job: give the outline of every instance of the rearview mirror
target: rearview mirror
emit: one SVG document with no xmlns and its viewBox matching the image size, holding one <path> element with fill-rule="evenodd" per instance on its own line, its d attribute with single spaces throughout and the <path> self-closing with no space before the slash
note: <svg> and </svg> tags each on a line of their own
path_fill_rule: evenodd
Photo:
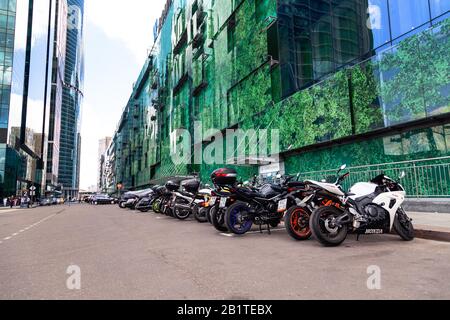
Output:
<svg viewBox="0 0 450 320">
<path fill-rule="evenodd" d="M 345 164 L 340 167 L 340 171 L 342 171 L 346 169 L 347 167 L 347 165 Z"/>
<path fill-rule="evenodd" d="M 402 171 L 399 177 L 399 179 L 403 179 L 406 175 L 405 171 Z"/>
</svg>

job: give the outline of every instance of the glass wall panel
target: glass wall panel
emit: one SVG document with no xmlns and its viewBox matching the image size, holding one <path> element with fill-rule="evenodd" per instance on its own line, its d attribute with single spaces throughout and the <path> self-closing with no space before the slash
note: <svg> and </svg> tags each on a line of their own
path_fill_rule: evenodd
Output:
<svg viewBox="0 0 450 320">
<path fill-rule="evenodd" d="M 450 11 L 450 1 L 446 0 L 430 0 L 431 14 L 432 18 L 435 18 Z"/>
<path fill-rule="evenodd" d="M 391 40 L 391 35 L 389 21 L 389 14 L 387 0 L 369 0 L 369 6 L 367 10 L 368 14 L 367 26 L 372 36 L 373 47 L 377 48 L 387 43 Z"/>
<path fill-rule="evenodd" d="M 391 22 L 392 34 L 392 38 L 394 39 L 408 32 L 413 30 L 418 27 L 430 20 L 428 0 L 395 0 L 393 1 L 389 1 Z"/>
</svg>

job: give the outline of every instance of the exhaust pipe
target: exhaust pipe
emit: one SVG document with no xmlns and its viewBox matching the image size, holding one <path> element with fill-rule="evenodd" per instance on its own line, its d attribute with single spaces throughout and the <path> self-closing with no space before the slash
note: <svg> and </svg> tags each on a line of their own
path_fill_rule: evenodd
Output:
<svg viewBox="0 0 450 320">
<path fill-rule="evenodd" d="M 191 210 L 191 206 L 190 205 L 180 204 L 176 204 L 174 207 L 174 209 L 183 210 Z"/>
</svg>

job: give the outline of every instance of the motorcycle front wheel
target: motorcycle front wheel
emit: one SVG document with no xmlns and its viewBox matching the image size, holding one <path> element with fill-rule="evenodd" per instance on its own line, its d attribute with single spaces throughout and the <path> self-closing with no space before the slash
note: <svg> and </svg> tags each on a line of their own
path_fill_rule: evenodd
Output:
<svg viewBox="0 0 450 320">
<path fill-rule="evenodd" d="M 287 231 L 290 236 L 296 240 L 302 241 L 303 240 L 308 240 L 312 235 L 310 224 L 310 213 L 307 209 L 300 207 L 295 206 L 295 207 L 290 208 L 286 214 L 285 219 L 285 226 Z"/>
<path fill-rule="evenodd" d="M 182 209 L 176 207 L 178 203 L 179 204 L 185 205 L 187 204 L 183 201 L 176 201 L 174 206 L 172 209 L 173 214 L 177 219 L 182 220 L 186 220 L 192 213 L 190 210 Z"/>
<path fill-rule="evenodd" d="M 211 209 L 210 214 L 212 223 L 216 230 L 220 232 L 228 232 L 228 230 L 226 226 L 224 225 L 225 223 L 224 219 L 225 215 L 222 209 L 221 211 L 217 206 L 213 206 Z"/>
<path fill-rule="evenodd" d="M 213 207 L 210 207 L 207 212 L 206 214 L 207 222 L 210 222 L 208 223 L 213 224 L 212 220 L 212 216 L 211 215 Z"/>
<path fill-rule="evenodd" d="M 341 211 L 334 207 L 322 207 L 315 210 L 312 215 L 310 219 L 310 226 L 312 234 L 322 245 L 329 247 L 333 247 L 341 245 L 346 239 L 348 232 L 348 226 L 344 225 L 344 226 L 339 227 L 332 224 L 335 219 L 343 215 Z"/>
<path fill-rule="evenodd" d="M 225 218 L 226 224 L 229 230 L 238 235 L 242 235 L 248 232 L 252 227 L 254 223 L 250 220 L 246 219 L 245 214 L 248 210 L 248 204 L 241 202 L 237 202 L 228 208 L 226 212 Z"/>
<path fill-rule="evenodd" d="M 414 227 L 412 223 L 412 221 L 407 215 L 403 209 L 399 209 L 397 212 L 394 223 L 394 229 L 399 236 L 404 240 L 406 241 L 410 241 L 414 240 L 415 236 L 415 232 Z"/>
</svg>

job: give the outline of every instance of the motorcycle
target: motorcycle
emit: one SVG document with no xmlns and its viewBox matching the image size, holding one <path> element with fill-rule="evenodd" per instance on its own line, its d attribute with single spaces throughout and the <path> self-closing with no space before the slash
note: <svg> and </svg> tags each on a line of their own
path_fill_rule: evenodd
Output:
<svg viewBox="0 0 450 320">
<path fill-rule="evenodd" d="M 258 225 L 262 233 L 262 226 L 266 225 L 270 235 L 271 228 L 277 227 L 281 222 L 287 209 L 296 204 L 290 194 L 290 190 L 295 184 L 289 185 L 294 176 L 281 177 L 279 174 L 277 178 L 281 181 L 277 184 L 273 183 L 268 183 L 264 185 L 259 189 L 239 187 L 235 189 L 235 193 L 240 200 L 228 207 L 226 211 L 225 220 L 228 230 L 241 236 L 251 230 L 253 224 Z"/>
<path fill-rule="evenodd" d="M 152 204 L 151 208 L 154 213 L 162 213 L 162 205 L 164 197 L 164 195 L 169 193 L 165 186 L 159 186 L 155 191 L 155 198 Z"/>
<path fill-rule="evenodd" d="M 203 202 L 204 196 L 199 195 L 200 181 L 199 179 L 190 179 L 181 182 L 180 187 L 178 190 L 173 191 L 173 195 L 169 205 L 175 217 L 180 220 L 184 220 L 188 218 L 191 214 L 195 212 L 199 213 L 199 203 Z"/>
<path fill-rule="evenodd" d="M 123 194 L 118 204 L 121 209 L 126 209 L 129 201 L 133 199 L 135 198 L 135 193 L 133 192 L 127 192 Z"/>
<path fill-rule="evenodd" d="M 141 212 L 145 213 L 151 210 L 154 202 L 160 195 L 161 194 L 157 191 L 162 187 L 158 186 L 155 186 L 151 188 L 151 192 L 150 192 L 146 195 L 140 198 L 136 205 L 136 210 L 138 210 Z"/>
<path fill-rule="evenodd" d="M 222 168 L 214 171 L 211 175 L 211 181 L 213 182 L 214 188 L 211 194 L 210 207 L 210 213 L 209 218 L 210 222 L 218 232 L 229 232 L 225 222 L 225 217 L 227 208 L 236 202 L 239 198 L 235 191 L 237 187 L 255 188 L 256 182 L 257 182 L 256 175 L 253 179 L 252 184 L 243 182 L 237 183 L 237 173 L 234 169 Z"/>
<path fill-rule="evenodd" d="M 210 203 L 212 193 L 212 189 L 207 186 L 203 189 L 199 190 L 196 196 L 195 203 L 197 204 L 193 207 L 193 211 L 194 217 L 199 223 L 204 223 L 208 222 L 209 217 L 211 208 Z"/>
<path fill-rule="evenodd" d="M 341 184 L 350 174 L 339 175 L 346 169 L 345 165 L 339 169 L 336 183 L 326 183 L 314 181 L 305 181 L 309 184 L 315 186 L 317 192 L 325 195 L 330 199 L 327 204 L 321 206 L 314 210 L 310 220 L 310 226 L 313 234 L 320 243 L 326 246 L 339 246 L 345 241 L 349 232 L 359 235 L 381 234 L 390 233 L 393 229 L 404 241 L 412 241 L 415 236 L 412 221 L 407 215 L 402 206 L 406 198 L 406 191 L 400 183 L 383 174 L 379 175 L 371 181 L 357 183 L 346 193 L 342 188 Z M 403 171 L 397 180 L 401 180 L 406 176 Z"/>
</svg>

